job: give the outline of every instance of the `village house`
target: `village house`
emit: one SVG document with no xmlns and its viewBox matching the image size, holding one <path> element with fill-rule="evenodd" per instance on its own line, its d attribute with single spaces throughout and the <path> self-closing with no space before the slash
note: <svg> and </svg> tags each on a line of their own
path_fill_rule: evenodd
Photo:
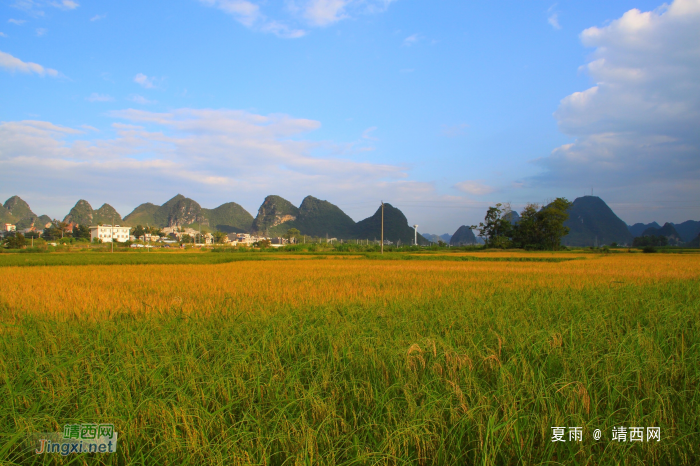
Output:
<svg viewBox="0 0 700 466">
<path fill-rule="evenodd" d="M 130 227 L 115 225 L 99 225 L 99 226 L 90 226 L 91 240 L 97 239 L 104 243 L 105 242 L 127 242 L 130 238 Z"/>
</svg>

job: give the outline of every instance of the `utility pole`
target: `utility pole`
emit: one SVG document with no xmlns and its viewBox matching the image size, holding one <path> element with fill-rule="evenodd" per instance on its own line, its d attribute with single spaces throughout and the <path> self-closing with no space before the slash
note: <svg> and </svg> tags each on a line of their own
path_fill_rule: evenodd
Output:
<svg viewBox="0 0 700 466">
<path fill-rule="evenodd" d="M 418 225 L 413 225 L 414 229 L 414 245 L 417 246 L 417 229 Z"/>
<path fill-rule="evenodd" d="M 111 227 L 111 251 L 113 254 L 114 250 L 114 216 L 113 219 Z"/>
<path fill-rule="evenodd" d="M 384 204 L 382 200 L 381 205 L 382 212 L 381 217 L 381 254 L 383 254 L 384 244 L 384 237 L 383 233 L 384 225 Z"/>
</svg>

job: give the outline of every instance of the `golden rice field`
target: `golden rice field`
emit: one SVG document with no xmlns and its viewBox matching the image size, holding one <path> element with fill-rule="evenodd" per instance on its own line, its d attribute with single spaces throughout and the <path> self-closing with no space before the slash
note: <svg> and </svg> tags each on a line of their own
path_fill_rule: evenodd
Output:
<svg viewBox="0 0 700 466">
<path fill-rule="evenodd" d="M 560 262 L 498 262 L 437 260 L 368 260 L 362 256 L 297 257 L 217 263 L 4 267 L 0 259 L 0 464 L 345 464 L 389 465 L 468 464 L 700 464 L 700 257 L 696 255 L 636 254 L 585 255 L 540 253 L 526 256 L 577 259 Z M 119 448 L 115 454 L 33 455 L 23 437 L 33 432 L 59 432 L 65 423 L 113 422 L 119 434 Z M 611 432 L 615 426 L 660 427 L 660 442 L 612 441 Z M 554 426 L 583 427 L 582 441 L 551 442 Z M 522 253 L 489 253 L 489 257 L 518 258 Z M 595 428 L 603 431 L 600 441 L 591 436 Z"/>
</svg>

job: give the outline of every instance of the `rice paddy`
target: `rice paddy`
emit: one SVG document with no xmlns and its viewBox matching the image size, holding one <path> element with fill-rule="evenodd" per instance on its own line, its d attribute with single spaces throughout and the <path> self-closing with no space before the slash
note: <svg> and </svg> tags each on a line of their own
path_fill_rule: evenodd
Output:
<svg viewBox="0 0 700 466">
<path fill-rule="evenodd" d="M 342 465 L 697 464 L 700 459 L 700 262 L 697 255 L 635 254 L 529 254 L 505 253 L 418 256 L 355 255 L 253 254 L 113 254 L 21 254 L 0 256 L 0 464 L 103 464 Z M 116 454 L 33 455 L 24 438 L 32 432 L 61 432 L 65 423 L 112 422 L 120 435 Z M 618 427 L 660 427 L 660 441 L 613 441 L 612 429 Z M 553 442 L 553 427 L 566 427 L 565 442 Z M 568 429 L 581 426 L 582 439 L 569 441 Z M 592 436 L 595 428 L 603 432 L 599 441 Z"/>
</svg>

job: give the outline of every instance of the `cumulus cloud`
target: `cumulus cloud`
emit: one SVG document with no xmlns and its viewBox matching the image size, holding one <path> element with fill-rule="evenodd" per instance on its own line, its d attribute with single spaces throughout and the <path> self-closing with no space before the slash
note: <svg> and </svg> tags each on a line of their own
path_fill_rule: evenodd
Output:
<svg viewBox="0 0 700 466">
<path fill-rule="evenodd" d="M 612 186 L 636 193 L 647 192 L 653 184 L 659 192 L 680 192 L 684 186 L 696 186 L 684 192 L 700 194 L 700 132 L 697 127 L 700 118 L 700 0 L 676 0 L 670 5 L 664 5 L 653 11 L 644 12 L 634 9 L 603 27 L 592 27 L 583 31 L 580 35 L 583 45 L 594 48 L 590 61 L 582 68 L 596 83 L 592 88 L 564 97 L 554 115 L 562 132 L 576 138 L 573 143 L 556 148 L 550 156 L 536 161 L 547 170 L 537 179 L 543 183 L 568 187 Z"/>
<path fill-rule="evenodd" d="M 106 18 L 107 15 L 106 14 L 100 15 L 99 14 L 90 18 L 90 22 L 91 20 L 92 22 L 100 20 Z"/>
<path fill-rule="evenodd" d="M 205 5 L 216 8 L 232 16 L 241 24 L 251 29 L 262 32 L 271 33 L 283 38 L 300 38 L 307 34 L 306 27 L 326 27 L 348 18 L 362 14 L 375 14 L 385 11 L 394 0 L 286 0 L 286 18 L 276 18 L 271 14 L 267 14 L 262 11 L 263 6 L 267 7 L 269 3 L 262 0 L 199 0 Z M 282 15 L 284 11 L 278 11 L 276 16 Z"/>
<path fill-rule="evenodd" d="M 1 32 L 0 33 L 0 37 L 7 37 L 7 35 L 5 33 Z"/>
<path fill-rule="evenodd" d="M 13 19 L 9 19 L 8 22 L 9 23 L 17 25 L 22 25 L 27 21 L 23 20 Z"/>
<path fill-rule="evenodd" d="M 30 62 L 25 62 L 7 53 L 0 51 L 0 67 L 12 72 L 33 73 L 42 76 L 48 75 L 49 76 L 55 77 L 59 75 L 58 71 L 48 68 L 46 68 L 38 64 Z"/>
<path fill-rule="evenodd" d="M 106 94 L 103 94 L 93 93 L 88 97 L 85 99 L 91 102 L 110 102 L 114 101 L 114 98 Z"/>
<path fill-rule="evenodd" d="M 36 31 L 36 35 L 39 37 L 41 37 L 47 34 L 48 33 L 48 29 L 44 28 L 37 28 Z"/>
<path fill-rule="evenodd" d="M 468 194 L 475 195 L 479 196 L 489 194 L 494 192 L 496 190 L 494 188 L 483 183 L 483 180 L 468 180 L 457 183 L 454 187 L 459 190 Z"/>
</svg>

